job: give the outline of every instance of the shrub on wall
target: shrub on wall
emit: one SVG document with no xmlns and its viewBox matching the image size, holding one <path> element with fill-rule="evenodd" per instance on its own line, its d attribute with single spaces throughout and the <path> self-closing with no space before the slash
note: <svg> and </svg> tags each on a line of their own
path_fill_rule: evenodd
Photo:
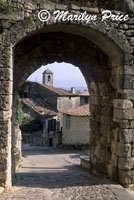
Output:
<svg viewBox="0 0 134 200">
<path fill-rule="evenodd" d="M 33 132 L 37 131 L 42 130 L 43 127 L 42 126 L 41 119 L 40 118 L 36 118 L 34 119 L 28 116 L 24 117 L 24 118 L 21 125 L 21 130 L 24 132 Z"/>
<path fill-rule="evenodd" d="M 6 1 L 4 0 L 0 0 L 0 11 L 6 13 L 11 13 L 13 8 L 13 7 L 10 0 Z"/>
</svg>

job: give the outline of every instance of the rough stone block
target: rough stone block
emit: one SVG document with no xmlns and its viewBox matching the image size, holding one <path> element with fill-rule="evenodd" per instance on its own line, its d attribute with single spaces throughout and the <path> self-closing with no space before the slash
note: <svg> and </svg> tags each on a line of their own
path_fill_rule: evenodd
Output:
<svg viewBox="0 0 134 200">
<path fill-rule="evenodd" d="M 98 8 L 84 7 L 80 7 L 81 10 L 86 11 L 89 13 L 96 14 L 100 13 L 99 12 Z"/>
<path fill-rule="evenodd" d="M 129 99 L 134 100 L 134 94 L 133 90 L 127 90 L 125 94 L 125 97 Z"/>
<path fill-rule="evenodd" d="M 0 95 L 12 94 L 12 82 L 8 81 L 0 81 Z"/>
<path fill-rule="evenodd" d="M 2 119 L 6 120 L 11 118 L 12 112 L 10 111 L 0 111 L 0 119 Z"/>
<path fill-rule="evenodd" d="M 119 67 L 115 66 L 117 67 L 113 67 L 111 70 L 113 76 L 117 75 L 118 73 L 118 75 L 122 75 L 124 72 L 122 68 L 123 67 Z"/>
<path fill-rule="evenodd" d="M 25 10 L 34 10 L 35 8 L 32 3 L 25 3 L 24 6 Z"/>
<path fill-rule="evenodd" d="M 131 156 L 134 157 L 134 145 L 131 145 Z"/>
<path fill-rule="evenodd" d="M 51 10 L 55 10 L 55 4 L 53 3 L 42 3 L 41 1 L 40 6 L 41 9 Z"/>
<path fill-rule="evenodd" d="M 108 134 L 109 136 L 110 132 L 110 126 L 108 125 L 104 125 L 102 124 L 99 128 L 100 132 L 103 133 L 104 138 L 105 136 L 106 138 Z M 94 127 L 93 126 L 93 128 L 94 128 Z"/>
<path fill-rule="evenodd" d="M 124 87 L 123 88 L 124 84 L 122 83 L 124 83 L 123 79 L 123 75 L 115 75 L 111 77 L 111 82 L 112 86 L 116 89 L 123 89 Z"/>
<path fill-rule="evenodd" d="M 111 150 L 112 153 L 116 155 L 117 155 L 117 153 L 118 143 L 114 141 L 112 141 Z"/>
<path fill-rule="evenodd" d="M 119 128 L 115 127 L 117 128 L 114 128 L 112 132 L 113 132 L 113 138 L 111 138 L 115 140 L 114 141 L 118 142 L 119 134 Z"/>
<path fill-rule="evenodd" d="M 125 170 L 129 170 L 133 169 L 134 165 L 134 158 L 119 158 L 118 163 L 119 170 L 120 169 Z"/>
<path fill-rule="evenodd" d="M 132 145 L 128 144 L 117 143 L 117 150 L 116 155 L 123 157 L 130 157 L 131 155 L 131 146 Z"/>
<path fill-rule="evenodd" d="M 132 177 L 130 176 L 134 175 L 134 172 L 132 173 L 129 172 L 131 171 L 127 172 L 123 170 L 119 170 L 118 175 L 118 177 L 120 184 L 124 185 L 128 184 L 132 184 Z"/>
<path fill-rule="evenodd" d="M 101 114 L 107 116 L 111 116 L 112 114 L 112 107 L 102 107 L 101 112 Z"/>
<path fill-rule="evenodd" d="M 8 141 L 7 137 L 0 137 L 0 148 L 3 149 L 1 148 L 6 148 L 8 145 Z"/>
<path fill-rule="evenodd" d="M 80 7 L 74 4 L 71 4 L 71 8 L 74 10 L 80 10 Z"/>
<path fill-rule="evenodd" d="M 130 124 L 129 120 L 125 120 L 127 122 L 123 122 L 124 121 L 123 119 L 122 123 L 120 123 L 120 128 L 125 129 L 126 129 L 130 128 Z"/>
<path fill-rule="evenodd" d="M 134 47 L 134 37 L 132 37 L 129 39 L 130 45 L 133 45 Z"/>
<path fill-rule="evenodd" d="M 134 126 L 134 121 L 133 119 L 130 123 L 130 128 L 132 128 L 133 130 Z"/>
<path fill-rule="evenodd" d="M 56 9 L 59 10 L 67 10 L 68 9 L 68 5 L 58 4 L 56 4 Z"/>
<path fill-rule="evenodd" d="M 107 142 L 107 138 L 105 137 L 101 137 L 100 142 L 100 143 L 102 146 L 106 146 Z"/>
<path fill-rule="evenodd" d="M 112 120 L 112 118 L 107 116 L 101 116 L 101 124 L 108 125 L 110 125 Z"/>
<path fill-rule="evenodd" d="M 123 72 L 126 74 L 133 75 L 134 74 L 134 70 L 132 65 L 125 65 L 124 68 L 125 71 Z"/>
<path fill-rule="evenodd" d="M 9 68 L 1 68 L 0 71 L 0 81 L 11 81 L 12 79 L 12 70 Z"/>
<path fill-rule="evenodd" d="M 101 105 L 101 103 L 102 97 L 98 96 L 91 96 L 90 103 L 91 101 L 91 104 Z"/>
<path fill-rule="evenodd" d="M 1 95 L 0 98 L 0 110 L 2 111 L 3 110 L 4 111 L 11 110 L 12 102 L 12 95 Z"/>
<path fill-rule="evenodd" d="M 134 109 L 133 108 L 123 109 L 118 109 L 114 108 L 113 113 L 113 120 L 116 122 L 121 122 L 121 118 L 122 120 L 125 119 L 127 120 L 128 119 L 134 119 Z"/>
<path fill-rule="evenodd" d="M 125 54 L 125 63 L 126 65 L 131 64 L 133 64 L 133 56 L 130 54 Z M 127 79 L 128 81 L 130 77 L 128 77 Z"/>
<path fill-rule="evenodd" d="M 120 143 L 129 144 L 134 144 L 134 129 L 121 129 L 119 132 L 119 139 Z"/>
<path fill-rule="evenodd" d="M 117 181 L 118 177 L 117 173 L 118 171 L 118 169 L 111 164 L 108 164 L 107 167 L 108 174 L 113 180 Z"/>
<path fill-rule="evenodd" d="M 122 109 L 133 108 L 133 104 L 131 100 L 121 99 L 114 99 L 113 102 L 113 107 L 115 108 Z"/>
<path fill-rule="evenodd" d="M 118 162 L 118 158 L 117 155 L 113 154 L 112 155 L 111 157 L 112 161 L 112 165 L 115 167 L 117 167 L 117 163 L 118 163 L 117 160 Z"/>
<path fill-rule="evenodd" d="M 2 138 L 6 138 L 9 133 L 10 136 L 11 132 L 11 121 L 9 120 L 0 120 L 0 135 Z"/>
</svg>

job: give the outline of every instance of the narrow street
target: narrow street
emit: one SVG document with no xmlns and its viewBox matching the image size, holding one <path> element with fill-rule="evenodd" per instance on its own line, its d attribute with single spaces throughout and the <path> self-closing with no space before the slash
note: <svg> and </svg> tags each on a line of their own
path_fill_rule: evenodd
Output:
<svg viewBox="0 0 134 200">
<path fill-rule="evenodd" d="M 22 167 L 17 174 L 17 178 L 16 182 L 10 191 L 7 191 L 0 195 L 0 200 L 119 200 L 126 200 L 133 199 L 121 186 L 114 184 L 108 180 L 99 179 L 90 174 L 86 171 L 80 168 L 79 165 L 75 165 L 67 161 L 68 159 L 75 163 L 78 161 L 79 153 L 69 153 L 44 147 L 45 148 L 35 147 L 26 147 L 23 151 L 23 162 Z"/>
</svg>

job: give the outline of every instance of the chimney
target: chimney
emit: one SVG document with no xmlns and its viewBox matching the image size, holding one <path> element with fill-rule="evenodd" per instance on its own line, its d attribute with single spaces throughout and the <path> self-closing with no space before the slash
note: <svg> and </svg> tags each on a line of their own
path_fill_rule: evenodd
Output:
<svg viewBox="0 0 134 200">
<path fill-rule="evenodd" d="M 73 86 L 71 89 L 71 93 L 74 94 L 75 94 L 75 88 Z"/>
</svg>

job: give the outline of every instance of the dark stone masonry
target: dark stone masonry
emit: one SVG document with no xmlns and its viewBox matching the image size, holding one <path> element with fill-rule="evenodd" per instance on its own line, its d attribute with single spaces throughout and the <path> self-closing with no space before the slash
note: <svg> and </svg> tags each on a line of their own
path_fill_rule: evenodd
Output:
<svg viewBox="0 0 134 200">
<path fill-rule="evenodd" d="M 90 104 L 91 116 L 91 131 L 90 135 L 91 147 L 91 154 L 90 159 L 92 172 L 97 175 L 104 174 L 117 181 L 124 186 L 128 187 L 134 184 L 134 10 L 134 4 L 132 0 L 128 1 L 106 0 L 77 1 L 31 0 L 12 0 L 10 9 L 0 11 L 0 185 L 6 187 L 10 187 L 12 183 L 12 165 L 14 165 L 14 152 L 13 154 L 15 135 L 15 104 L 17 95 L 20 90 L 22 85 L 29 75 L 42 65 L 55 62 L 67 62 L 79 67 L 86 80 L 91 96 Z M 85 11 L 90 14 L 98 14 L 98 21 L 90 21 L 88 24 L 80 22 L 56 22 L 52 18 L 46 22 L 41 22 L 38 18 L 38 12 L 43 9 L 52 12 L 55 10 L 63 10 L 78 14 Z M 103 9 L 109 9 L 115 14 L 120 13 L 124 15 L 129 14 L 129 20 L 125 21 L 118 21 L 106 20 L 101 23 L 101 13 Z"/>
</svg>

